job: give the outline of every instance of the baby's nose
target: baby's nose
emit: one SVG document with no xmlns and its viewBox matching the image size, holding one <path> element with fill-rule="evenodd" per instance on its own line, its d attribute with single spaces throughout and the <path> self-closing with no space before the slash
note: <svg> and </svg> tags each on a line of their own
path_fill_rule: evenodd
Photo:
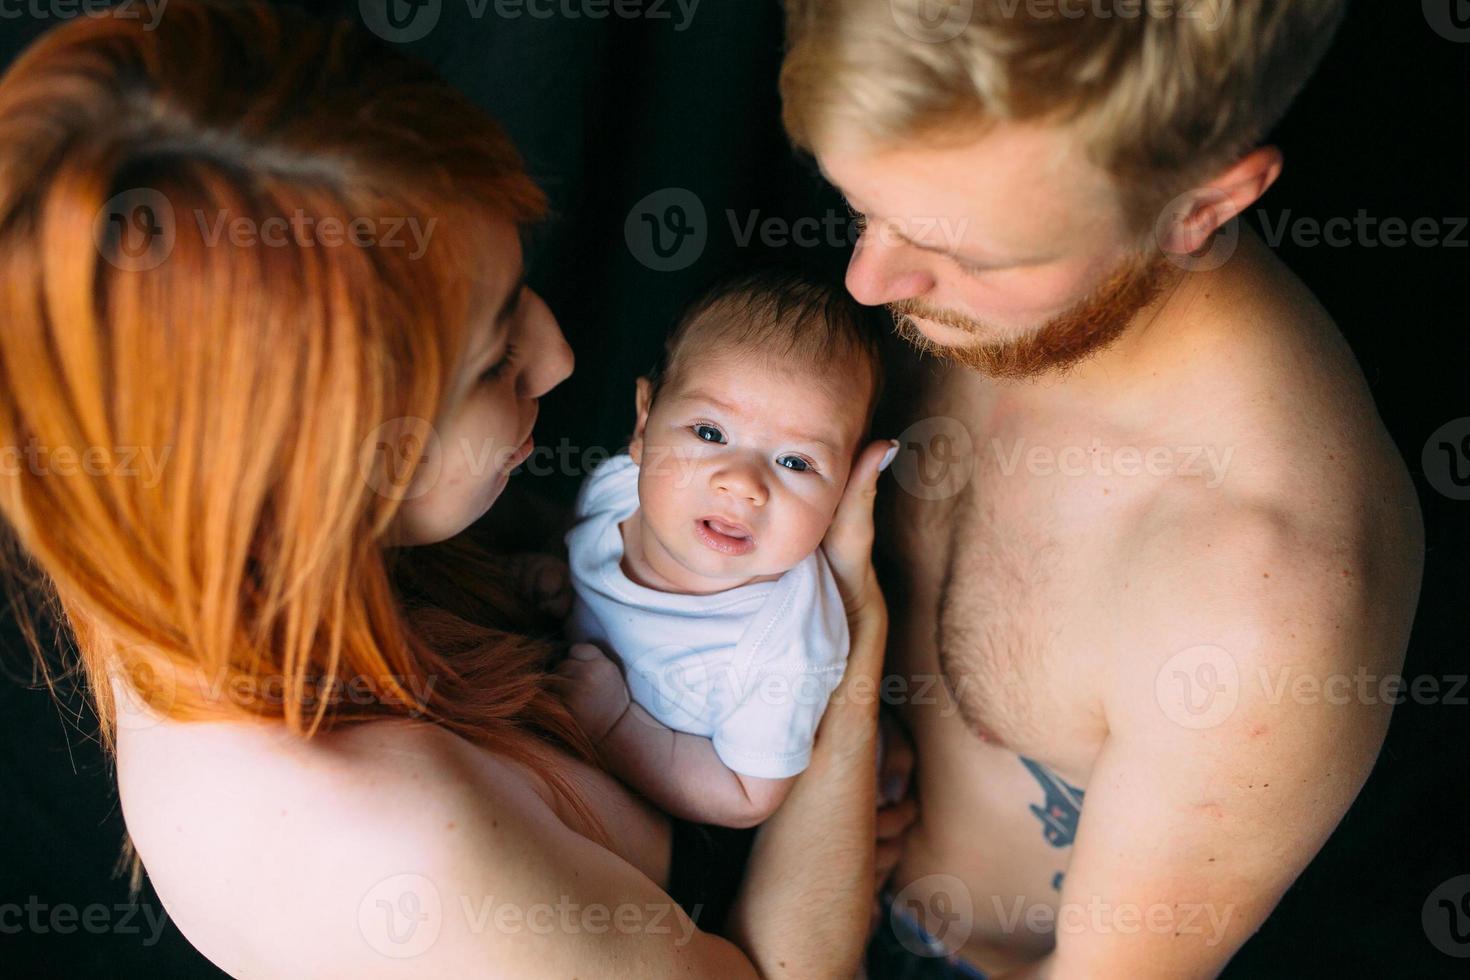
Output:
<svg viewBox="0 0 1470 980">
<path fill-rule="evenodd" d="M 754 467 L 745 465 L 723 467 L 715 475 L 713 483 L 717 492 L 748 501 L 756 506 L 762 506 L 769 497 L 764 482 Z"/>
</svg>

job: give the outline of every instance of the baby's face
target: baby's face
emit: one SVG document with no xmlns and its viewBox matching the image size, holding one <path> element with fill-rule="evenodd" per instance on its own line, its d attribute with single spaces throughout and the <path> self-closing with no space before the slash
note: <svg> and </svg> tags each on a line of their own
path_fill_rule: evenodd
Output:
<svg viewBox="0 0 1470 980">
<path fill-rule="evenodd" d="M 642 520 L 669 567 L 688 573 L 682 584 L 693 590 L 712 591 L 783 573 L 812 553 L 820 544 L 843 492 L 866 417 L 867 390 L 840 397 L 837 384 L 732 353 L 690 359 L 649 406 L 646 381 L 639 382 L 639 421 L 630 452 L 640 467 L 638 487 Z"/>
</svg>

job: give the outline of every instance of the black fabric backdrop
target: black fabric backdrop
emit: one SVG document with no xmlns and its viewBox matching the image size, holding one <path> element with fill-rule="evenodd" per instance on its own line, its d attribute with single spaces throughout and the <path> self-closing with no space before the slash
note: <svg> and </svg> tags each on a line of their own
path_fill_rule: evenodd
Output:
<svg viewBox="0 0 1470 980">
<path fill-rule="evenodd" d="M 591 5 L 569 4 L 585 16 L 534 17 L 519 6 L 488 6 L 478 19 L 467 0 L 443 0 L 438 26 L 407 48 L 428 60 L 508 127 L 553 202 L 554 217 L 536 252 L 531 279 L 556 311 L 579 358 L 576 379 L 546 399 L 537 436 L 544 445 L 570 447 L 556 473 L 519 475 L 493 517 L 564 505 L 596 451 L 620 448 L 632 424 L 632 379 L 652 364 L 674 312 L 710 278 L 766 247 L 739 241 L 751 219 L 843 218 L 843 203 L 787 145 L 779 125 L 780 11 L 775 2 L 703 0 L 688 22 L 667 2 L 665 18 L 593 18 Z M 1378 768 L 1338 831 L 1227 971 L 1227 978 L 1464 976 L 1468 963 L 1436 949 L 1420 916 L 1431 890 L 1450 877 L 1470 873 L 1464 792 L 1469 687 L 1453 702 L 1443 694 L 1468 671 L 1464 631 L 1470 504 L 1441 494 L 1422 471 L 1425 442 L 1439 425 L 1470 414 L 1467 386 L 1467 248 L 1461 247 L 1308 246 L 1286 239 L 1277 250 L 1320 296 L 1356 350 L 1386 421 L 1419 485 L 1428 533 L 1426 581 L 1405 675 L 1437 677 L 1442 697 L 1398 707 Z M 155 938 L 150 923 L 163 909 L 150 889 L 130 912 L 123 881 L 110 876 L 122 827 L 109 767 L 92 736 L 94 723 L 72 691 L 65 709 L 30 683 L 25 651 L 6 623 L 0 715 L 0 976 L 203 977 L 218 973 L 169 925 Z M 1284 177 L 1261 204 L 1270 220 L 1355 216 L 1446 219 L 1467 214 L 1465 118 L 1470 47 L 1435 33 L 1421 4 L 1358 1 L 1326 62 L 1275 137 L 1288 159 Z M 668 187 L 692 190 L 705 210 L 707 245 L 687 268 L 660 272 L 640 261 L 624 235 L 636 203 Z M 0 3 L 0 67 L 63 14 Z M 841 243 L 774 250 L 838 271 L 846 259 Z M 53 909 L 76 906 L 75 920 L 50 919 Z M 528 545 L 537 521 L 516 522 Z"/>
</svg>

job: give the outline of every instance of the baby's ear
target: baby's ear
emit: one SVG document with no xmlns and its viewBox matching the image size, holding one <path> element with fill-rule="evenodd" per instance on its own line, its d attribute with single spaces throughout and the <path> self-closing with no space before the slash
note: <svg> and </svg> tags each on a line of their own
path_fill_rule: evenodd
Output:
<svg viewBox="0 0 1470 980">
<path fill-rule="evenodd" d="M 641 464 L 644 436 L 652 399 L 652 383 L 648 377 L 639 377 L 636 382 L 636 394 L 635 399 L 636 419 L 635 430 L 629 445 L 629 454 L 634 464 Z"/>
</svg>

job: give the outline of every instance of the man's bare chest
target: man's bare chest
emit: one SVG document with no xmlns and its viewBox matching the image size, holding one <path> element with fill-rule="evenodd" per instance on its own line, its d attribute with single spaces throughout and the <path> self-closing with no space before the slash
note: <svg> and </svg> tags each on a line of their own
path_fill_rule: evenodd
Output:
<svg viewBox="0 0 1470 980">
<path fill-rule="evenodd" d="M 1016 458 L 1015 439 L 1002 427 L 974 426 L 947 441 L 921 438 L 905 449 L 929 460 L 909 459 L 910 468 L 895 473 L 900 490 L 889 512 L 890 547 L 900 569 L 902 609 L 896 611 L 896 636 L 904 669 L 916 675 L 936 673 L 944 685 L 951 729 L 958 718 L 968 737 L 1043 762 L 1082 780 L 1106 734 L 1099 707 L 1108 660 L 1113 656 L 1120 625 L 1108 597 L 1120 584 L 1109 575 L 1112 532 L 1124 509 L 1111 500 L 1116 490 L 1092 478 L 1053 473 Z M 918 466 L 929 465 L 928 477 L 939 475 L 944 453 L 949 452 L 949 493 L 913 492 L 902 484 L 922 479 Z"/>
</svg>

